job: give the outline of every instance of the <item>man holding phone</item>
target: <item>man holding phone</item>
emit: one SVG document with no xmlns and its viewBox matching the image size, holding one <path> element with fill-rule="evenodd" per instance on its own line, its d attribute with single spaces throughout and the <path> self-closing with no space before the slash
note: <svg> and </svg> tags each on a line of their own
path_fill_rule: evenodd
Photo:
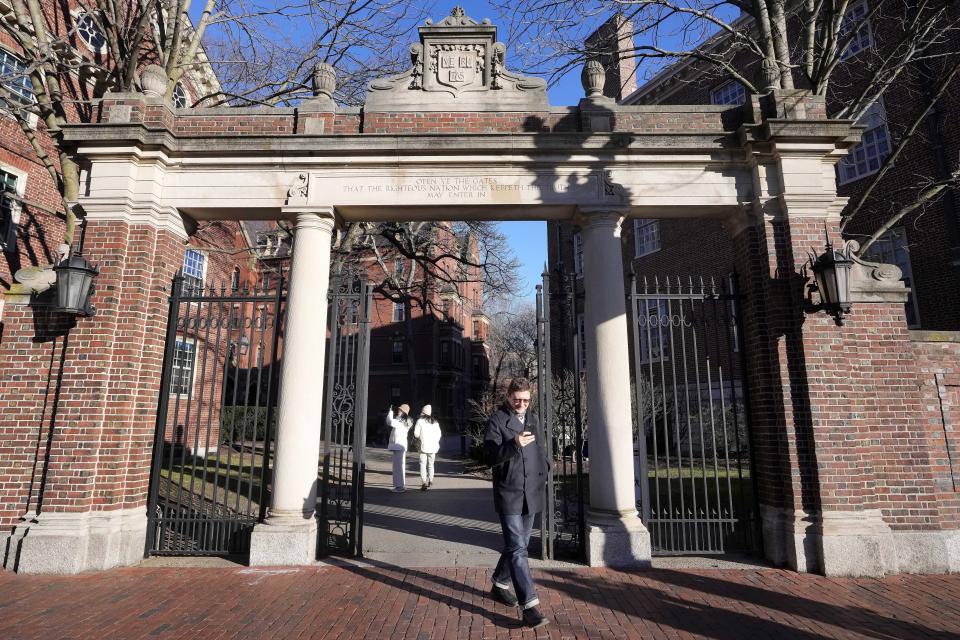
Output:
<svg viewBox="0 0 960 640">
<path fill-rule="evenodd" d="M 538 425 L 537 418 L 528 411 L 531 400 L 531 385 L 525 378 L 514 378 L 507 389 L 507 402 L 489 418 L 484 443 L 485 454 L 493 472 L 494 505 L 499 515 L 504 539 L 504 549 L 492 577 L 491 597 L 508 606 L 521 606 L 523 623 L 532 628 L 543 626 L 550 621 L 538 610 L 539 603 L 529 566 L 527 549 L 532 530 L 535 515 L 544 509 L 544 488 L 549 472 L 549 463 L 535 436 Z M 516 594 L 510 592 L 511 582 Z"/>
</svg>

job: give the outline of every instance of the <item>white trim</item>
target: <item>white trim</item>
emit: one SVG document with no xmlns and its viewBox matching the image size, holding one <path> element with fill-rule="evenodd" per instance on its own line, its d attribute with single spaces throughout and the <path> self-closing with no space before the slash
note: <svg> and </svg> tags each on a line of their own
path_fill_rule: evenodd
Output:
<svg viewBox="0 0 960 640">
<path fill-rule="evenodd" d="M 857 122 L 868 126 L 860 142 L 849 150 L 845 156 L 840 159 L 836 166 L 838 186 L 849 184 L 878 172 L 889 155 L 892 151 L 892 141 L 887 124 L 887 118 L 885 106 L 882 100 L 878 100 L 865 112 Z M 868 135 L 876 134 L 883 134 L 883 139 L 878 138 L 874 144 L 879 145 L 882 141 L 886 146 L 886 152 L 875 157 L 877 165 L 874 169 L 869 166 L 872 159 L 866 155 L 868 147 Z M 857 167 L 855 156 L 859 151 L 863 151 L 867 166 L 861 173 Z M 847 176 L 845 171 L 846 167 L 853 167 L 855 174 Z"/>
<path fill-rule="evenodd" d="M 27 172 L 15 168 L 0 161 L 0 170 L 11 175 L 15 178 L 14 193 L 17 197 L 24 198 L 27 180 L 29 176 Z M 22 209 L 22 204 L 14 200 L 11 204 L 11 217 L 14 228 L 14 247 L 8 249 L 4 247 L 0 252 L 13 253 L 17 252 L 16 241 L 16 227 L 20 224 Z M 0 238 L 1 242 L 5 238 Z"/>
<path fill-rule="evenodd" d="M 74 28 L 74 33 L 76 37 L 84 46 L 88 50 L 96 54 L 105 54 L 107 51 L 107 39 L 105 34 L 99 24 L 91 17 L 93 24 L 98 30 L 104 42 L 99 49 L 95 49 L 92 44 L 84 37 L 79 28 L 81 18 L 88 15 L 89 12 L 85 11 L 81 8 L 75 8 L 70 12 Z"/>
<path fill-rule="evenodd" d="M 634 240 L 635 258 L 643 257 L 657 252 L 661 250 L 661 244 L 659 224 L 659 219 L 655 218 L 638 218 L 634 220 Z M 649 243 L 645 243 L 641 247 L 641 230 L 649 227 L 654 230 L 649 234 L 651 239 Z"/>
<path fill-rule="evenodd" d="M 848 6 L 837 37 L 843 39 L 847 34 L 844 29 L 849 19 L 853 19 L 853 12 L 863 7 L 862 17 L 863 21 L 857 30 L 858 34 L 864 30 L 866 35 L 865 42 L 860 46 L 861 35 L 858 35 L 850 41 L 847 47 L 839 55 L 840 61 L 846 61 L 855 57 L 862 52 L 874 47 L 874 39 L 872 33 L 872 22 L 868 17 L 870 10 L 869 6 L 866 0 L 856 0 Z M 860 48 L 853 48 L 855 44 Z"/>
<path fill-rule="evenodd" d="M 171 363 L 170 389 L 168 395 L 178 397 L 192 396 L 195 388 L 196 378 L 197 340 L 193 338 L 178 335 L 175 339 L 174 351 Z M 174 386 L 175 380 L 174 371 L 178 369 L 183 371 L 186 367 L 180 367 L 176 366 L 177 347 L 179 343 L 188 344 L 193 345 L 192 354 L 192 361 L 190 365 L 190 376 L 189 389 L 186 391 L 175 391 Z"/>
</svg>

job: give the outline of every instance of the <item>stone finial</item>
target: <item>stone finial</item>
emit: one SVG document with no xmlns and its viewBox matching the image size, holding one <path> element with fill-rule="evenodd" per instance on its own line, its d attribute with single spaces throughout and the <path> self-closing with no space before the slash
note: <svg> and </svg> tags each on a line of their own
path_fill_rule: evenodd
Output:
<svg viewBox="0 0 960 640">
<path fill-rule="evenodd" d="M 587 97 L 590 98 L 603 96 L 604 89 L 606 78 L 606 72 L 602 64 L 597 60 L 588 60 L 584 66 L 581 76 L 581 81 Z"/>
<path fill-rule="evenodd" d="M 141 73 L 141 84 L 143 93 L 149 97 L 161 97 L 165 96 L 169 81 L 167 73 L 163 68 L 157 65 L 147 65 Z"/>
<path fill-rule="evenodd" d="M 765 58 L 761 63 L 758 73 L 758 82 L 761 92 L 766 93 L 780 88 L 780 81 L 781 73 L 779 65 L 773 59 Z"/>
<path fill-rule="evenodd" d="M 313 95 L 318 97 L 323 96 L 331 99 L 336 88 L 336 69 L 331 65 L 324 62 L 318 62 L 314 67 L 312 73 L 312 87 Z"/>
</svg>

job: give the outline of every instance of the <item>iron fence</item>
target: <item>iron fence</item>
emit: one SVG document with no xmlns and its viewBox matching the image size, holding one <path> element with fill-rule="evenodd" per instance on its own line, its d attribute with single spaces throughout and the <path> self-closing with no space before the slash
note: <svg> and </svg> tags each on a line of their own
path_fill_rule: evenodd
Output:
<svg viewBox="0 0 960 640">
<path fill-rule="evenodd" d="M 209 284 L 195 282 L 188 287 L 180 274 L 173 281 L 159 398 L 148 504 L 148 530 L 145 555 L 218 555 L 248 552 L 250 530 L 264 518 L 268 499 L 285 293 L 283 272 L 263 275 L 252 287 L 238 282 Z"/>
<path fill-rule="evenodd" d="M 634 429 L 637 506 L 649 530 L 654 555 L 753 551 L 759 544 L 759 527 L 750 442 L 743 350 L 735 276 L 724 278 L 632 278 L 630 296 L 634 366 Z"/>
</svg>

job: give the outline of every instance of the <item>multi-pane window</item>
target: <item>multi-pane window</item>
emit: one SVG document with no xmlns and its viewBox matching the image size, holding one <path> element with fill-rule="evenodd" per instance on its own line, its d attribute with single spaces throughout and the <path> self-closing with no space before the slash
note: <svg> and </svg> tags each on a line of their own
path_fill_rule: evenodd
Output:
<svg viewBox="0 0 960 640">
<path fill-rule="evenodd" d="M 869 10 L 866 0 L 862 0 L 851 4 L 844 16 L 839 32 L 839 39 L 842 43 L 846 37 L 851 38 L 847 47 L 841 52 L 840 59 L 845 60 L 872 46 L 872 37 L 870 25 L 867 17 Z M 857 29 L 854 35 L 850 37 L 850 33 L 853 29 Z"/>
<path fill-rule="evenodd" d="M 737 81 L 732 80 L 717 87 L 711 91 L 711 103 L 715 105 L 738 105 L 743 104 L 746 100 L 746 91 L 744 85 Z"/>
<path fill-rule="evenodd" d="M 206 256 L 202 252 L 192 249 L 187 249 L 184 256 L 183 271 L 184 280 L 183 287 L 183 291 L 185 295 L 201 295 L 203 290 L 206 267 Z"/>
<path fill-rule="evenodd" d="M 398 279 L 399 278 L 402 277 L 403 273 L 404 265 L 404 259 L 399 257 L 394 259 L 394 273 Z"/>
<path fill-rule="evenodd" d="M 660 249 L 659 219 L 634 219 L 634 225 L 635 249 L 635 257 L 641 257 L 655 252 Z"/>
<path fill-rule="evenodd" d="M 474 355 L 472 358 L 472 367 L 473 377 L 479 378 L 481 374 L 481 361 L 480 356 Z"/>
<path fill-rule="evenodd" d="M 393 322 L 402 322 L 404 319 L 404 303 L 400 302 L 393 302 Z"/>
<path fill-rule="evenodd" d="M 868 260 L 874 262 L 894 264 L 899 267 L 902 272 L 902 280 L 907 287 L 911 287 L 910 293 L 905 306 L 905 317 L 910 328 L 918 328 L 920 324 L 919 312 L 916 297 L 912 289 L 912 271 L 906 235 L 903 228 L 895 228 L 884 234 L 880 239 L 870 246 L 864 257 Z"/>
<path fill-rule="evenodd" d="M 670 350 L 669 335 L 671 318 L 669 312 L 667 300 L 647 300 L 640 302 L 639 307 L 638 330 L 640 346 L 641 362 L 655 362 L 668 359 Z"/>
<path fill-rule="evenodd" d="M 12 196 L 17 196 L 18 176 L 12 173 L 0 169 L 0 247 L 3 251 L 12 252 L 16 250 L 16 232 L 19 215 L 19 204 Z"/>
<path fill-rule="evenodd" d="M 401 390 L 399 385 L 391 385 L 391 396 L 392 404 L 397 404 L 400 400 Z"/>
<path fill-rule="evenodd" d="M 479 320 L 472 320 L 472 330 L 471 334 L 473 339 L 475 340 L 479 339 Z"/>
<path fill-rule="evenodd" d="M 445 365 L 450 365 L 450 344 L 446 341 L 442 341 L 440 344 L 440 364 Z"/>
<path fill-rule="evenodd" d="M 402 340 L 397 339 L 392 341 L 392 362 L 395 364 L 399 364 L 403 362 L 404 350 L 404 345 Z"/>
<path fill-rule="evenodd" d="M 583 241 L 581 233 L 578 232 L 573 235 L 574 270 L 577 278 L 583 277 Z"/>
<path fill-rule="evenodd" d="M 446 299 L 441 301 L 441 317 L 446 320 L 448 320 L 451 318 L 450 311 L 450 301 Z"/>
<path fill-rule="evenodd" d="M 102 31 L 93 16 L 87 13 L 81 13 L 76 20 L 76 31 L 84 42 L 94 51 L 98 52 L 102 51 L 106 44 L 106 39 Z"/>
<path fill-rule="evenodd" d="M 877 172 L 891 151 L 890 138 L 886 123 L 886 115 L 882 104 L 878 102 L 872 105 L 857 122 L 867 127 L 862 137 L 861 142 L 850 150 L 847 156 L 838 163 L 839 178 L 840 184 L 845 184 Z"/>
<path fill-rule="evenodd" d="M 7 90 L 12 93 L 16 100 L 25 104 L 33 104 L 33 89 L 23 61 L 12 53 L 0 48 L 0 81 Z M 0 101 L 0 107 L 4 103 Z"/>
<path fill-rule="evenodd" d="M 189 104 L 189 97 L 182 83 L 178 82 L 177 81 L 172 92 L 172 100 L 174 108 L 186 108 Z"/>
<path fill-rule="evenodd" d="M 192 388 L 196 355 L 195 343 L 187 340 L 177 339 L 174 354 L 171 373 L 171 379 L 170 394 L 185 395 L 190 393 Z"/>
</svg>

